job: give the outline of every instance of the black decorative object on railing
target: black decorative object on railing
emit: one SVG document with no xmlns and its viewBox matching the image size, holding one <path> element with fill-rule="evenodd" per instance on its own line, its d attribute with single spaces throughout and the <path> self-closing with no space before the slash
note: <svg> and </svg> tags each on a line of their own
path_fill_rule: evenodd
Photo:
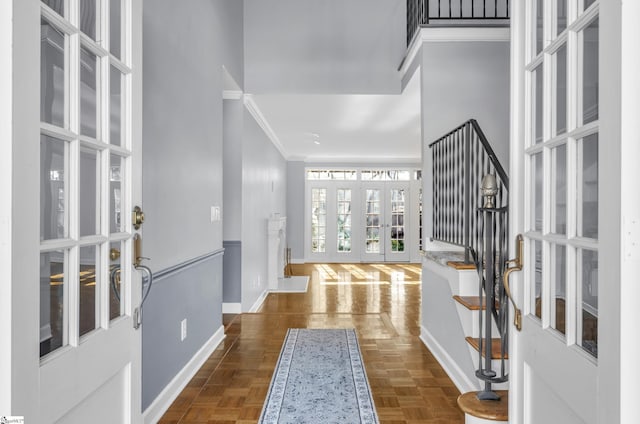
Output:
<svg viewBox="0 0 640 424">
<path fill-rule="evenodd" d="M 509 0 L 407 0 L 407 45 L 409 45 L 417 29 L 422 25 L 427 25 L 436 21 L 484 21 L 509 20 Z"/>
<path fill-rule="evenodd" d="M 481 252 L 483 236 L 480 224 L 481 214 L 479 210 L 483 205 L 480 190 L 481 182 L 485 175 L 492 174 L 496 176 L 498 191 L 495 200 L 496 208 L 504 207 L 507 203 L 508 180 L 507 175 L 477 122 L 471 119 L 445 135 L 431 144 L 433 177 L 432 185 L 433 191 L 433 228 L 432 239 L 461 246 L 466 249 L 465 260 L 471 262 L 471 251 Z"/>
</svg>

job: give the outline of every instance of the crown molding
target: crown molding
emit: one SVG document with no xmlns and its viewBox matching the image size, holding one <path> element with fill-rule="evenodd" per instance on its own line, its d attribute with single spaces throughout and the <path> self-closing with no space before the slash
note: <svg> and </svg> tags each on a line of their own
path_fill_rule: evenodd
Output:
<svg viewBox="0 0 640 424">
<path fill-rule="evenodd" d="M 245 107 L 253 117 L 257 123 L 262 129 L 285 160 L 288 160 L 289 156 L 274 130 L 272 128 L 262 113 L 251 94 L 244 94 L 243 98 Z"/>
<path fill-rule="evenodd" d="M 238 100 L 242 99 L 243 93 L 241 90 L 223 90 L 222 97 L 225 100 Z"/>
</svg>

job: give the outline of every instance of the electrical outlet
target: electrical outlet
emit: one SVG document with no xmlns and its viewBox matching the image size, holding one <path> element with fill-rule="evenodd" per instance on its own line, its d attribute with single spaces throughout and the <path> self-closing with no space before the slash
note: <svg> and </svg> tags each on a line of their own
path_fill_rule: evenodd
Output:
<svg viewBox="0 0 640 424">
<path fill-rule="evenodd" d="M 187 320 L 186 318 L 181 321 L 181 341 L 183 341 L 186 339 L 187 335 Z"/>
</svg>

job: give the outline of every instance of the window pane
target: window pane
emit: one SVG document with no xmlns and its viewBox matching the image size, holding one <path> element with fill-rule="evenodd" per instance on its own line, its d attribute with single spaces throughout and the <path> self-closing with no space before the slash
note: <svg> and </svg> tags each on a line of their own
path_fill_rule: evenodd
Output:
<svg viewBox="0 0 640 424">
<path fill-rule="evenodd" d="M 337 189 L 337 207 L 338 211 L 337 218 L 337 252 L 351 252 L 351 236 L 352 232 L 351 225 L 351 189 Z"/>
<path fill-rule="evenodd" d="M 599 70 L 599 45 L 598 41 L 599 33 L 599 22 L 597 19 L 584 30 L 582 35 L 583 43 L 583 62 L 582 66 L 583 76 L 583 124 L 597 120 L 599 115 L 598 106 Z"/>
<path fill-rule="evenodd" d="M 595 0 L 584 0 L 584 10 L 585 10 L 589 7 L 594 3 L 595 3 Z"/>
<path fill-rule="evenodd" d="M 121 146 L 122 144 L 123 109 L 122 104 L 122 99 L 124 80 L 122 73 L 112 66 L 110 73 L 110 143 L 114 145 Z"/>
<path fill-rule="evenodd" d="M 68 343 L 67 318 L 67 286 L 65 283 L 65 255 L 64 251 L 43 252 L 40 256 L 40 357 L 44 356 Z"/>
<path fill-rule="evenodd" d="M 533 111 L 534 115 L 531 120 L 534 124 L 534 131 L 533 136 L 535 143 L 539 143 L 543 141 L 543 70 L 543 66 L 538 66 L 533 72 L 533 93 L 535 105 L 535 109 Z"/>
<path fill-rule="evenodd" d="M 94 235 L 100 233 L 100 223 L 97 214 L 99 210 L 100 199 L 99 195 L 98 158 L 97 152 L 90 150 L 82 149 L 80 153 L 80 177 L 79 181 L 80 191 L 80 236 Z"/>
<path fill-rule="evenodd" d="M 90 37 L 91 39 L 96 40 L 97 4 L 97 0 L 80 0 L 80 27 L 81 31 Z"/>
<path fill-rule="evenodd" d="M 110 0 L 109 4 L 110 10 L 110 52 L 119 59 L 121 57 L 122 41 L 122 32 L 121 0 Z"/>
<path fill-rule="evenodd" d="M 598 353 L 597 349 L 598 345 L 598 264 L 598 251 L 582 250 L 579 260 L 579 274 L 581 278 L 582 284 L 581 315 L 581 324 L 582 328 L 581 337 L 582 340 L 581 345 L 586 351 L 597 357 Z"/>
<path fill-rule="evenodd" d="M 95 289 L 98 280 L 96 276 L 97 250 L 96 246 L 85 246 L 80 248 L 79 285 L 80 310 L 79 335 L 81 336 L 97 328 L 96 314 L 97 314 L 96 306 L 99 305 L 97 298 L 99 291 Z"/>
<path fill-rule="evenodd" d="M 553 193 L 553 199 L 552 203 L 554 208 L 552 229 L 558 234 L 566 234 L 567 197 L 567 172 L 566 167 L 567 163 L 566 156 L 566 145 L 562 145 L 552 149 L 553 172 L 552 181 L 554 182 Z"/>
<path fill-rule="evenodd" d="M 566 334 L 566 300 L 567 296 L 566 283 L 566 247 L 559 245 L 553 245 L 552 250 L 552 289 L 555 294 L 555 302 L 551 306 L 556 310 L 552 310 L 551 321 L 551 326 L 563 334 Z"/>
<path fill-rule="evenodd" d="M 67 183 L 65 170 L 68 163 L 65 142 L 42 134 L 40 144 L 40 160 L 41 164 L 40 177 L 40 240 L 66 238 L 68 235 L 67 198 Z"/>
<path fill-rule="evenodd" d="M 556 133 L 557 135 L 565 133 L 567 129 L 567 121 L 566 117 L 567 113 L 567 64 L 566 60 L 567 50 L 565 45 L 557 51 L 556 56 Z"/>
<path fill-rule="evenodd" d="M 581 176 L 580 185 L 578 212 L 579 216 L 578 235 L 584 237 L 598 239 L 598 200 L 599 196 L 598 163 L 598 134 L 593 134 L 579 141 L 578 146 L 579 162 L 579 168 Z"/>
<path fill-rule="evenodd" d="M 391 248 L 392 252 L 404 252 L 405 248 L 405 242 L 404 235 L 405 231 L 404 224 L 405 202 L 405 190 L 401 189 L 392 189 L 391 192 L 392 205 L 391 214 L 392 221 L 391 230 Z"/>
<path fill-rule="evenodd" d="M 111 233 L 124 232 L 124 227 L 122 219 L 122 201 L 121 180 L 124 170 L 123 159 L 117 155 L 111 154 L 110 160 L 109 177 L 109 230 Z"/>
<path fill-rule="evenodd" d="M 59 14 L 59 15 L 64 16 L 64 0 L 43 0 L 41 1 Z"/>
<path fill-rule="evenodd" d="M 65 127 L 65 118 L 67 106 L 66 100 L 67 87 L 65 75 L 66 61 L 65 63 L 66 36 L 60 31 L 43 19 L 41 22 L 41 76 L 40 117 L 41 121 L 62 127 Z"/>
<path fill-rule="evenodd" d="M 542 317 L 543 287 L 542 283 L 543 277 L 542 248 L 542 242 L 537 240 L 533 242 L 534 252 L 534 267 L 531 268 L 533 273 L 532 280 L 533 284 L 532 289 L 533 290 L 532 303 L 531 307 L 537 317 L 541 319 Z"/>
<path fill-rule="evenodd" d="M 97 130 L 96 124 L 97 122 L 97 74 L 96 70 L 97 66 L 97 57 L 82 47 L 81 52 L 81 61 L 80 65 L 81 69 L 80 104 L 80 127 L 81 134 L 96 138 Z"/>
<path fill-rule="evenodd" d="M 561 34 L 567 27 L 567 0 L 557 0 L 557 35 Z"/>
<path fill-rule="evenodd" d="M 314 253 L 324 253 L 326 245 L 326 216 L 327 212 L 326 199 L 326 195 L 327 189 L 323 188 L 314 188 L 312 191 L 311 208 L 312 212 L 311 223 L 311 227 L 312 235 L 311 233 L 312 251 Z"/>
<path fill-rule="evenodd" d="M 535 26 L 536 30 L 536 39 L 535 41 L 536 55 L 542 51 L 543 47 L 543 33 L 544 11 L 544 0 L 537 0 L 536 3 L 536 17 L 535 15 L 536 22 Z"/>
<path fill-rule="evenodd" d="M 531 173 L 532 171 L 531 181 L 533 188 L 531 195 L 531 216 L 530 229 L 534 231 L 542 231 L 543 227 L 543 157 L 542 153 L 536 153 L 531 158 Z"/>
<path fill-rule="evenodd" d="M 367 253 L 380 253 L 380 190 L 376 189 L 366 189 L 366 233 L 365 248 Z"/>
<path fill-rule="evenodd" d="M 110 309 L 109 312 L 110 320 L 112 320 L 122 315 L 123 315 L 123 303 L 121 302 L 122 284 L 120 270 L 121 258 L 119 257 L 116 259 L 112 259 L 110 264 L 109 271 L 110 283 L 109 296 L 110 300 L 109 305 Z M 123 251 L 123 242 L 111 242 L 110 247 L 110 252 L 116 250 L 121 254 Z"/>
</svg>

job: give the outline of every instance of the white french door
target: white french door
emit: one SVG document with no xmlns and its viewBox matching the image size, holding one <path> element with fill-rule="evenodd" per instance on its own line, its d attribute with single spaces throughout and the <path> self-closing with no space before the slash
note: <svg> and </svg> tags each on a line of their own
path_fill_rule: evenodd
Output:
<svg viewBox="0 0 640 424">
<path fill-rule="evenodd" d="M 515 111 L 512 117 L 511 174 L 514 182 L 510 197 L 512 235 L 524 234 L 524 267 L 522 272 L 512 276 L 511 284 L 518 294 L 517 301 L 523 312 L 522 331 L 511 330 L 511 357 L 510 423 L 597 423 L 598 367 L 599 293 L 604 274 L 599 263 L 607 253 L 599 238 L 603 209 L 599 201 L 605 171 L 599 159 L 601 151 L 608 147 L 599 141 L 599 5 L 597 0 L 528 0 L 514 3 L 512 19 L 512 101 Z"/>
<path fill-rule="evenodd" d="M 141 61 L 142 3 L 128 0 L 25 0 L 13 3 L 14 55 L 23 61 L 14 68 L 31 84 L 13 84 L 14 130 L 30 135 L 18 141 L 24 146 L 23 154 L 14 156 L 13 166 L 31 168 L 34 178 L 24 179 L 20 195 L 13 200 L 16 210 L 39 210 L 39 219 L 34 222 L 40 237 L 13 245 L 13 252 L 37 264 L 35 273 L 25 272 L 23 286 L 17 289 L 27 296 L 21 304 L 22 308 L 39 310 L 37 327 L 13 318 L 13 331 L 25 338 L 25 359 L 16 359 L 15 368 L 34 378 L 15 385 L 15 398 L 24 400 L 28 407 L 15 406 L 13 415 L 24 415 L 26 422 L 51 423 L 137 423 L 141 421 L 141 334 L 134 327 L 132 316 L 141 299 L 141 278 L 131 264 L 134 231 L 130 212 L 141 199 Z M 37 345 L 40 353 L 31 353 Z"/>
<path fill-rule="evenodd" d="M 363 241 L 361 253 L 362 262 L 408 262 L 410 258 L 411 243 L 412 239 L 409 235 L 410 223 L 410 209 L 412 205 L 410 198 L 410 182 L 392 182 L 364 182 L 362 186 L 362 219 Z"/>
</svg>

